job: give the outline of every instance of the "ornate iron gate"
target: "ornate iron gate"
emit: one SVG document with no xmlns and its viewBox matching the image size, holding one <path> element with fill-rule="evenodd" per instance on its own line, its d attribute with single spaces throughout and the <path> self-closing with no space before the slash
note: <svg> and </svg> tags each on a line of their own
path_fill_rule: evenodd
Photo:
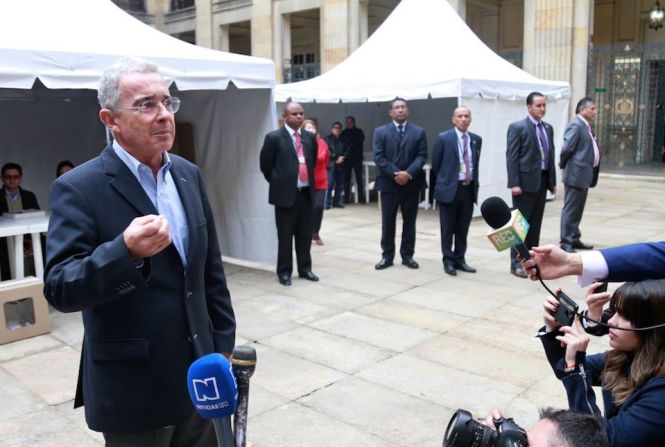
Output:
<svg viewBox="0 0 665 447">
<path fill-rule="evenodd" d="M 665 44 L 636 45 L 594 47 L 590 47 L 587 88 L 588 94 L 596 99 L 598 114 L 594 125 L 603 156 L 603 165 L 620 167 L 662 161 L 664 124 L 663 103 L 665 86 L 661 75 L 664 71 L 665 63 Z"/>
</svg>

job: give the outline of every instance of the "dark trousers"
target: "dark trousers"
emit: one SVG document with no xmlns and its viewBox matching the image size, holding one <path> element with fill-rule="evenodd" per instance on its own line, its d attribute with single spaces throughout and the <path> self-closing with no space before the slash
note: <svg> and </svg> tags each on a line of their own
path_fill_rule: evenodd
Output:
<svg viewBox="0 0 665 447">
<path fill-rule="evenodd" d="M 205 419 L 199 416 L 194 409 L 192 415 L 187 420 L 180 424 L 142 432 L 132 433 L 103 433 L 106 447 L 217 447 L 217 442 L 214 427 L 211 421 Z"/>
<path fill-rule="evenodd" d="M 359 203 L 365 203 L 365 195 L 363 177 L 363 161 L 362 157 L 355 157 L 353 158 L 347 158 L 344 163 L 344 197 L 345 203 L 351 203 L 351 179 L 352 169 L 355 174 L 356 186 L 357 184 Z"/>
<path fill-rule="evenodd" d="M 308 187 L 297 192 L 295 204 L 290 208 L 275 206 L 275 216 L 278 238 L 277 274 L 291 274 L 293 270 L 293 241 L 295 238 L 295 246 L 298 272 L 303 273 L 311 270 L 311 257 L 310 253 L 313 222 L 313 207 Z"/>
<path fill-rule="evenodd" d="M 549 171 L 542 171 L 542 176 L 539 190 L 536 192 L 523 192 L 521 195 L 513 196 L 513 207 L 519 209 L 527 221 L 530 225 L 524 244 L 528 249 L 539 245 L 539 241 L 540 233 L 547 195 Z M 511 248 L 511 262 L 514 264 L 518 262 L 516 259 L 517 253 L 515 249 Z"/>
<path fill-rule="evenodd" d="M 381 241 L 382 253 L 382 257 L 392 260 L 395 254 L 395 243 L 396 221 L 398 209 L 401 209 L 403 224 L 400 251 L 401 259 L 408 259 L 413 257 L 415 249 L 416 225 L 416 220 L 418 208 L 419 190 L 406 190 L 408 191 L 388 192 L 381 192 L 382 234 Z"/>
<path fill-rule="evenodd" d="M 323 189 L 319 190 L 317 189 L 315 193 L 315 198 L 313 206 L 313 223 L 312 234 L 318 234 L 321 227 L 324 210 L 324 202 L 326 198 L 327 190 Z"/>
<path fill-rule="evenodd" d="M 450 203 L 438 203 L 439 209 L 441 240 L 441 246 L 444 263 L 460 264 L 465 263 L 465 254 L 467 247 L 467 237 L 470 224 L 472 218 L 474 205 L 473 188 L 473 184 L 464 186 L 459 183 L 454 200 Z M 453 239 L 454 241 L 454 252 L 453 249 Z"/>
<path fill-rule="evenodd" d="M 571 245 L 575 242 L 579 241 L 581 237 L 579 227 L 582 217 L 588 192 L 588 188 L 579 188 L 568 185 L 565 185 L 564 203 L 561 216 L 560 233 L 560 243 Z"/>
<path fill-rule="evenodd" d="M 326 208 L 330 208 L 332 204 L 339 205 L 342 199 L 342 193 L 344 185 L 344 164 L 335 164 L 333 168 L 328 168 L 328 193 L 326 197 Z M 334 192 L 334 200 L 333 197 L 333 190 Z"/>
</svg>

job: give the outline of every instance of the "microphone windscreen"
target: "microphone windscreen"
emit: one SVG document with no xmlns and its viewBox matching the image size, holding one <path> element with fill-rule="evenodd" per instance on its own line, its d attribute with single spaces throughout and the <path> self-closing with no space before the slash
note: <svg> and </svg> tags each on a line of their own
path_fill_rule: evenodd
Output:
<svg viewBox="0 0 665 447">
<path fill-rule="evenodd" d="M 484 219 L 489 226 L 495 229 L 502 227 L 510 221 L 511 217 L 511 212 L 505 201 L 498 197 L 494 196 L 487 199 L 481 204 L 481 213 Z"/>
<path fill-rule="evenodd" d="M 230 363 L 224 356 L 218 353 L 212 353 L 197 359 L 189 368 L 187 378 L 189 394 L 193 404 L 200 415 L 207 419 L 216 419 L 230 416 L 236 411 L 238 394 L 237 387 Z"/>
</svg>

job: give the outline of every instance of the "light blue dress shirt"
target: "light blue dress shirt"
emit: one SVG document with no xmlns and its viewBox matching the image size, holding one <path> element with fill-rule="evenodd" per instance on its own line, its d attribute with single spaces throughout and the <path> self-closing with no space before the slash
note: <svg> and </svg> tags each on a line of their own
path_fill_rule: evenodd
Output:
<svg viewBox="0 0 665 447">
<path fill-rule="evenodd" d="M 159 170 L 155 179 L 150 168 L 139 161 L 125 150 L 115 139 L 112 146 L 115 152 L 137 179 L 159 214 L 164 215 L 168 221 L 171 237 L 184 266 L 188 265 L 186 255 L 189 242 L 189 231 L 183 206 L 175 184 L 172 177 L 170 170 L 172 164 L 168 152 L 164 152 L 163 165 Z"/>
</svg>

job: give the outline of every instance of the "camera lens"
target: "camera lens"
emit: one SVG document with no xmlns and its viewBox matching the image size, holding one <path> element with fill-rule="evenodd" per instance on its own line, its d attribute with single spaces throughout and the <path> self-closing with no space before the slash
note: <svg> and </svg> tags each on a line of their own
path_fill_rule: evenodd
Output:
<svg viewBox="0 0 665 447">
<path fill-rule="evenodd" d="M 494 445 L 493 439 L 495 438 L 495 434 L 492 429 L 474 420 L 470 412 L 460 409 L 458 409 L 449 422 L 444 435 L 443 444 L 444 447 L 489 447 Z"/>
</svg>

